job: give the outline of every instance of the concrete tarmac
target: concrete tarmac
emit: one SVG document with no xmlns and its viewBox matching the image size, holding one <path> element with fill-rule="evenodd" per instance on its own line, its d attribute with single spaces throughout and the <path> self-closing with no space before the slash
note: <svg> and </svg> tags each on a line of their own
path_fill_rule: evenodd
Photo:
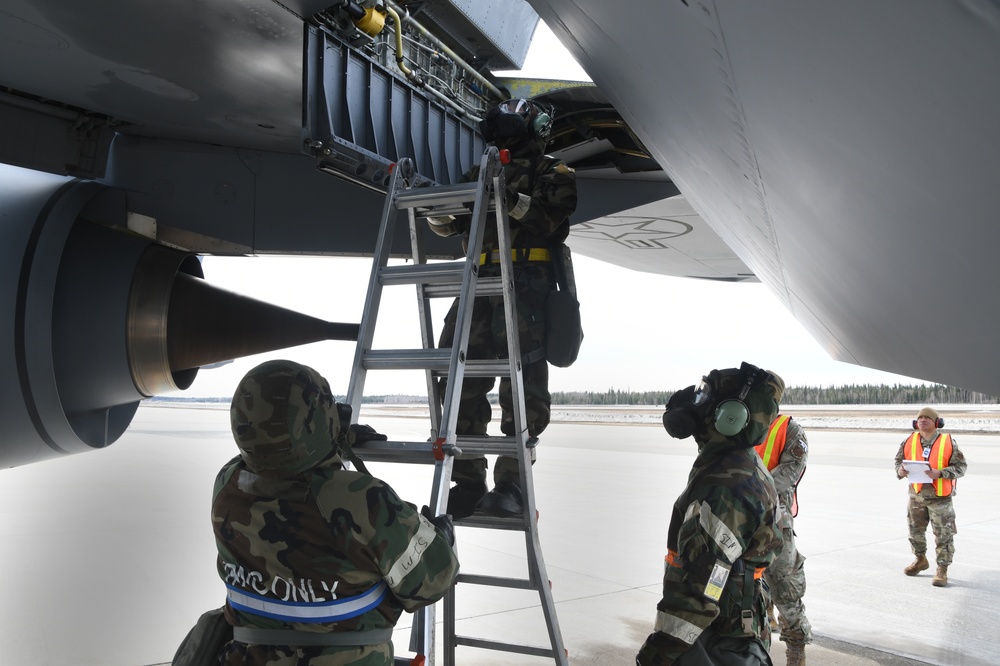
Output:
<svg viewBox="0 0 1000 666">
<path fill-rule="evenodd" d="M 0 472 L 0 562 L 5 581 L 0 613 L 0 665 L 142 666 L 168 663 L 183 636 L 201 613 L 224 603 L 224 588 L 217 576 L 209 507 L 214 475 L 237 451 L 229 433 L 227 410 L 142 406 L 125 437 L 108 449 Z M 970 464 L 955 500 L 959 530 L 948 588 L 931 587 L 931 570 L 911 579 L 901 571 L 912 559 L 907 539 L 905 485 L 895 479 L 892 459 L 907 430 L 896 432 L 808 431 L 811 461 L 799 491 L 798 546 L 807 559 L 806 608 L 817 638 L 806 650 L 810 665 L 923 664 L 977 666 L 1000 663 L 1000 571 L 992 559 L 1000 547 L 1000 435 L 955 435 Z M 666 532 L 672 504 L 682 488 L 695 453 L 694 442 L 671 440 L 660 426 L 553 423 L 543 437 L 534 471 L 541 541 L 563 636 L 572 666 L 628 665 L 652 627 L 660 591 Z M 459 586 L 457 628 L 460 634 L 546 646 L 548 641 L 536 592 Z M 460 527 L 457 542 L 464 572 L 518 575 L 526 569 L 522 534 Z M 373 464 L 371 470 L 419 506 L 429 498 L 430 466 Z M 551 663 L 543 658 L 459 647 L 458 664 L 509 666 Z M 426 422 L 417 418 L 361 418 L 394 439 L 426 440 Z M 393 638 L 399 653 L 406 654 L 409 616 L 404 616 Z M 775 666 L 784 665 L 784 645 L 776 641 L 771 651 Z"/>
</svg>

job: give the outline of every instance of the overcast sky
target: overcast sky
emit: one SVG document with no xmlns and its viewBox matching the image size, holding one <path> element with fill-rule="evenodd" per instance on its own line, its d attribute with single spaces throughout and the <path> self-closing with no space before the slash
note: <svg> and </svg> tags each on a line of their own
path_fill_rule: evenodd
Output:
<svg viewBox="0 0 1000 666">
<path fill-rule="evenodd" d="M 913 384 L 920 381 L 832 360 L 763 284 L 724 284 L 641 273 L 577 255 L 574 260 L 585 335 L 580 357 L 570 369 L 551 368 L 549 389 L 556 391 L 624 389 L 639 390 L 675 390 L 694 383 L 714 368 L 732 367 L 746 361 L 779 373 L 789 386 L 830 386 L 857 383 Z M 240 258 L 206 257 L 204 263 L 205 278 L 218 286 L 331 321 L 360 322 L 370 271 L 370 260 L 266 257 Z M 324 342 L 237 361 L 219 369 L 203 370 L 185 396 L 229 396 L 244 373 L 265 358 L 288 358 L 311 365 L 328 378 L 335 393 L 346 394 L 355 346 L 350 342 Z M 374 348 L 420 347 L 414 287 L 387 288 Z M 544 25 L 540 23 L 521 74 L 528 77 L 590 80 Z M 382 371 L 369 373 L 365 394 L 426 394 L 422 372 Z M 435 325 L 439 327 L 449 303 L 434 303 Z M 725 303 L 726 323 L 712 323 L 717 303 Z M 761 313 L 766 311 L 770 324 L 768 332 L 759 324 Z M 305 293 L 300 285 L 315 286 Z"/>
</svg>

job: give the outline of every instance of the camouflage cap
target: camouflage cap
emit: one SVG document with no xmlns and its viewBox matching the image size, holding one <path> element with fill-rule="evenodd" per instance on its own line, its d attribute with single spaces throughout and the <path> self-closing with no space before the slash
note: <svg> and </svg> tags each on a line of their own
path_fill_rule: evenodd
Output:
<svg viewBox="0 0 1000 666">
<path fill-rule="evenodd" d="M 260 364 L 245 375 L 238 386 L 231 404 L 231 426 L 234 437 L 248 468 L 263 476 L 284 478 L 307 470 L 336 452 L 335 443 L 340 427 L 335 401 L 327 381 L 312 368 L 288 360 L 276 360 Z"/>
</svg>

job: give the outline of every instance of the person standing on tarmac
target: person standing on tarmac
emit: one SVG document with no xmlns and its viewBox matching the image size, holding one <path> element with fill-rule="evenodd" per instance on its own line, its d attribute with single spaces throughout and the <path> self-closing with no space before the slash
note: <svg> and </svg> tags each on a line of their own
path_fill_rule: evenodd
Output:
<svg viewBox="0 0 1000 666">
<path fill-rule="evenodd" d="M 577 198 L 575 172 L 561 160 L 543 153 L 551 130 L 551 114 L 536 103 L 525 99 L 510 99 L 490 108 L 479 127 L 485 139 L 511 155 L 504 168 L 512 248 L 499 248 L 495 223 L 486 225 L 479 276 L 500 276 L 500 252 L 512 252 L 520 350 L 525 359 L 522 369 L 527 426 L 532 463 L 535 458 L 534 443 L 550 422 L 551 396 L 548 387 L 548 367 L 544 351 L 546 343 L 546 298 L 557 288 L 554 261 L 560 259 L 569 230 L 569 217 L 576 208 Z M 517 457 L 499 456 L 494 471 L 494 489 L 487 494 L 486 476 L 487 464 L 485 456 L 457 457 L 454 462 L 452 478 L 456 483 L 449 492 L 448 513 L 456 519 L 467 517 L 478 509 L 490 515 L 509 516 L 519 515 L 523 509 Z M 502 295 L 475 298 L 468 348 L 468 358 L 490 359 L 507 358 L 506 325 Z M 495 378 L 465 377 L 462 387 L 456 435 L 485 435 L 493 412 L 487 396 L 495 384 Z M 464 235 L 468 243 L 468 218 L 444 217 L 427 219 L 430 227 L 438 236 Z M 500 381 L 501 431 L 508 436 L 515 436 L 510 378 Z M 454 341 L 458 300 L 446 316 L 438 347 L 451 347 Z M 478 165 L 461 177 L 464 182 L 476 181 L 480 172 Z M 442 379 L 441 396 L 445 396 L 445 383 Z"/>
<path fill-rule="evenodd" d="M 907 576 L 914 576 L 930 567 L 926 557 L 927 545 L 926 531 L 929 523 L 935 536 L 937 569 L 931 585 L 942 587 L 947 585 L 947 571 L 954 554 L 954 536 L 957 531 L 955 513 L 952 500 L 957 486 L 957 480 L 966 474 L 967 464 L 965 457 L 950 434 L 939 432 L 945 423 L 931 407 L 923 407 L 913 422 L 914 432 L 903 441 L 895 457 L 896 476 L 901 479 L 910 475 L 903 461 L 928 462 L 926 474 L 931 483 L 909 483 L 908 516 L 909 540 L 915 560 L 903 570 Z"/>
<path fill-rule="evenodd" d="M 228 588 L 224 616 L 233 629 L 233 639 L 224 645 L 220 663 L 225 665 L 312 666 L 391 666 L 393 662 L 392 629 L 403 610 L 410 612 L 438 601 L 454 583 L 459 568 L 450 519 L 445 515 L 432 518 L 400 499 L 388 485 L 364 472 L 345 469 L 337 445 L 348 456 L 351 439 L 382 437 L 366 426 L 348 426 L 349 418 L 342 418 L 327 381 L 312 368 L 288 361 L 269 361 L 254 368 L 240 382 L 231 405 L 231 426 L 240 453 L 219 471 L 213 492 L 212 519 L 218 550 L 218 572 Z"/>
<path fill-rule="evenodd" d="M 766 610 L 770 596 L 760 577 L 781 550 L 782 536 L 778 521 L 779 503 L 773 480 L 753 448 L 762 440 L 777 413 L 784 388 L 783 380 L 775 374 L 743 362 L 742 367 L 711 371 L 698 386 L 690 386 L 671 395 L 662 420 L 669 435 L 681 439 L 693 436 L 699 449 L 685 488 L 674 505 L 667 538 L 668 549 L 661 600 L 658 604 L 654 632 L 647 637 L 636 658 L 637 666 L 688 666 L 716 664 L 756 666 L 771 663 L 768 651 L 771 639 Z"/>
<path fill-rule="evenodd" d="M 804 558 L 797 549 L 795 543 L 794 518 L 798 513 L 797 486 L 805 472 L 808 456 L 808 446 L 806 436 L 800 425 L 787 415 L 779 415 L 771 425 L 763 441 L 756 446 L 756 451 L 771 474 L 777 491 L 781 510 L 778 525 L 782 532 L 783 543 L 780 555 L 775 558 L 764 573 L 764 579 L 771 591 L 773 602 L 779 612 L 780 640 L 786 642 L 786 666 L 804 666 L 806 662 L 804 646 L 812 640 L 811 626 L 806 616 L 802 598 L 805 592 Z"/>
</svg>

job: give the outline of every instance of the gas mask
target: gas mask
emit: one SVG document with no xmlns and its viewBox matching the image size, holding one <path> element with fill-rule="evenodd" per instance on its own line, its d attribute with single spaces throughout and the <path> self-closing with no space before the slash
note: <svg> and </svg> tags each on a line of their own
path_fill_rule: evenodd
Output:
<svg viewBox="0 0 1000 666">
<path fill-rule="evenodd" d="M 779 401 L 784 390 L 784 383 L 777 375 L 744 362 L 740 368 L 714 370 L 697 385 L 690 386 L 674 394 L 668 402 L 663 418 L 664 427 L 672 437 L 681 439 L 693 436 L 700 444 L 720 436 L 746 446 L 756 445 L 764 437 L 771 422 L 777 414 Z"/>
<path fill-rule="evenodd" d="M 500 103 L 489 109 L 479 126 L 484 139 L 499 146 L 504 146 L 531 141 L 545 141 L 549 135 L 552 123 L 551 116 L 536 103 L 523 99 L 511 99 Z"/>
</svg>

